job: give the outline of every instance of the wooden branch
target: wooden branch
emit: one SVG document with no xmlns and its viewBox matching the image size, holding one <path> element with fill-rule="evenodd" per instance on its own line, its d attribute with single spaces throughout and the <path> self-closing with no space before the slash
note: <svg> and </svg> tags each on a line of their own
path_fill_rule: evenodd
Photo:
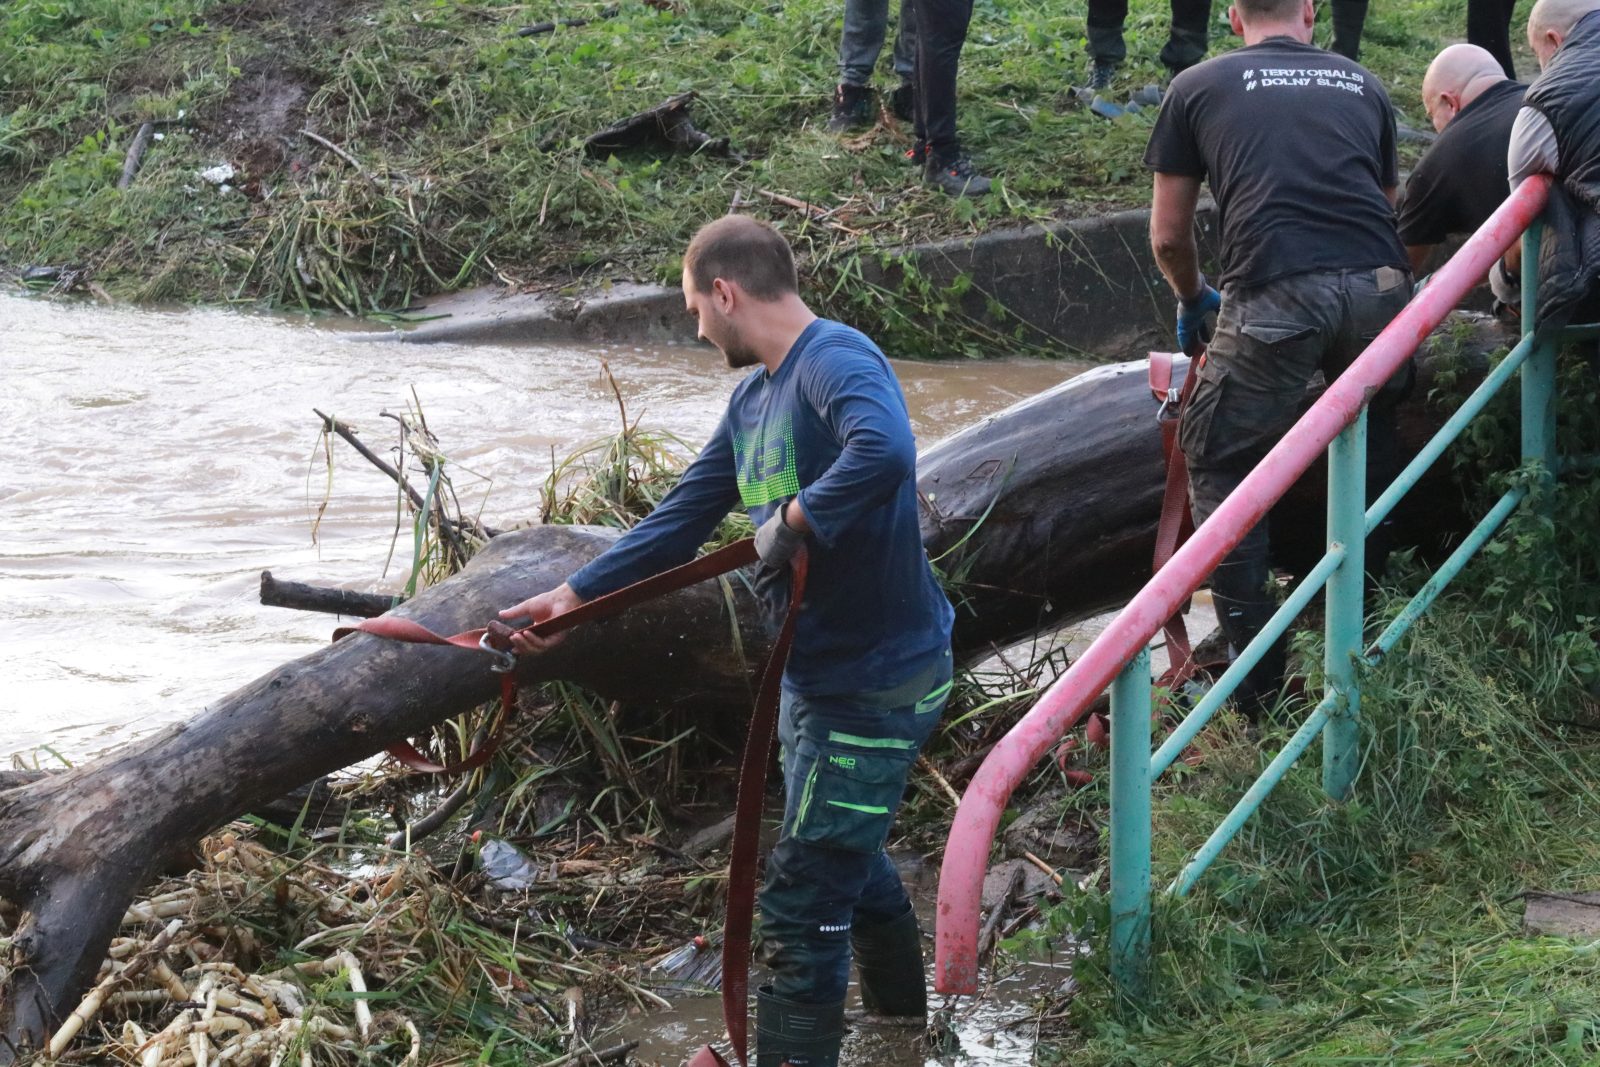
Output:
<svg viewBox="0 0 1600 1067">
<path fill-rule="evenodd" d="M 155 129 L 155 122 L 145 122 L 140 127 L 127 153 L 121 175 L 116 186 L 119 190 L 126 190 L 131 184 L 142 164 L 144 156 L 153 140 Z"/>
<path fill-rule="evenodd" d="M 821 225 L 852 236 L 860 236 L 863 231 L 852 228 L 832 220 L 832 211 L 812 203 L 763 189 L 759 189 L 755 191 L 761 196 L 773 202 L 800 212 Z"/>
<path fill-rule="evenodd" d="M 979 936 L 977 958 L 981 961 L 988 956 L 994 945 L 999 928 L 1012 902 L 1021 891 L 1025 880 L 1024 868 L 1019 864 L 1012 864 L 1006 887 L 986 919 Z"/>
<path fill-rule="evenodd" d="M 426 501 L 422 494 L 411 485 L 399 470 L 378 455 L 359 439 L 354 429 L 337 419 L 313 408 L 314 413 L 323 420 L 324 430 L 334 432 L 377 468 L 393 480 L 407 495 L 417 512 L 425 511 Z M 464 530 L 483 540 L 489 540 L 501 531 L 470 519 L 454 520 L 446 518 L 444 524 L 453 529 Z"/>
<path fill-rule="evenodd" d="M 414 845 L 440 828 L 454 815 L 479 788 L 474 783 L 477 776 L 469 773 L 456 789 L 450 794 L 432 811 L 422 818 L 411 823 L 405 828 L 389 836 L 385 845 L 392 850 L 401 850 Z M 474 747 L 479 742 L 475 738 Z"/>
<path fill-rule="evenodd" d="M 546 1062 L 542 1067 L 594 1067 L 623 1060 L 629 1054 L 639 1046 L 640 1041 L 632 1040 L 612 1047 L 591 1052 L 576 1052 L 567 1054 Z"/>
<path fill-rule="evenodd" d="M 335 155 L 352 167 L 364 178 L 374 184 L 378 184 L 377 178 L 370 172 L 349 152 L 326 138 L 306 128 L 302 128 L 299 133 L 308 140 L 321 146 Z"/>
<path fill-rule="evenodd" d="M 571 18 L 541 22 L 520 28 L 516 32 L 517 37 L 529 37 L 553 32 L 557 28 L 572 28 L 584 26 L 592 22 L 611 18 L 620 14 L 620 7 L 613 5 L 604 9 L 594 18 Z"/>
<path fill-rule="evenodd" d="M 260 580 L 260 603 L 264 605 L 368 618 L 384 614 L 395 604 L 395 598 L 388 595 L 367 593 L 275 579 L 270 571 L 263 571 Z"/>
</svg>

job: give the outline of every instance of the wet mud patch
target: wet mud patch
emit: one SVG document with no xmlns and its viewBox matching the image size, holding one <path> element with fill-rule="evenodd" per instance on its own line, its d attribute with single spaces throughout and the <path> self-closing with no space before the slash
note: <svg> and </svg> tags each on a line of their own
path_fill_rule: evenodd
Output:
<svg viewBox="0 0 1600 1067">
<path fill-rule="evenodd" d="M 1026 1067 L 1034 1062 L 1034 1050 L 1055 1020 L 1053 1007 L 1071 993 L 1073 943 L 1059 945 L 1053 957 L 985 966 L 980 973 L 980 995 L 954 999 L 930 993 L 930 1031 L 863 1014 L 853 975 L 847 1002 L 847 1032 L 840 1063 L 892 1067 L 942 1067 L 954 1063 L 992 1067 Z M 692 1050 L 705 1042 L 724 1048 L 726 1043 L 719 995 L 694 993 L 668 993 L 669 1007 L 632 1011 L 595 1046 L 638 1041 L 632 1062 L 643 1067 L 678 1067 Z M 922 920 L 927 975 L 931 978 L 938 872 L 937 859 L 905 853 L 895 858 Z M 1030 867 L 1032 873 L 1013 901 L 1013 911 L 1024 923 L 1038 902 L 1054 894 L 1052 880 Z M 759 965 L 752 968 L 751 988 L 765 980 Z"/>
</svg>

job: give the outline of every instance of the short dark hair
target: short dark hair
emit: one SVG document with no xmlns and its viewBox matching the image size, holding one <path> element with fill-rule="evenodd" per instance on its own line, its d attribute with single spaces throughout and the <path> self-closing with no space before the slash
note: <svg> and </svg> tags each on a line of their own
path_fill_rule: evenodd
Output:
<svg viewBox="0 0 1600 1067">
<path fill-rule="evenodd" d="M 727 215 L 704 226 L 693 237 L 684 256 L 683 270 L 697 292 L 709 292 L 715 279 L 719 277 L 736 283 L 748 294 L 757 300 L 772 301 L 789 294 L 798 293 L 798 277 L 792 253 L 786 240 L 769 224 L 744 215 Z"/>
<path fill-rule="evenodd" d="M 1239 10 L 1241 17 L 1266 18 L 1288 18 L 1301 8 L 1303 0 L 1233 0 L 1234 6 Z"/>
</svg>

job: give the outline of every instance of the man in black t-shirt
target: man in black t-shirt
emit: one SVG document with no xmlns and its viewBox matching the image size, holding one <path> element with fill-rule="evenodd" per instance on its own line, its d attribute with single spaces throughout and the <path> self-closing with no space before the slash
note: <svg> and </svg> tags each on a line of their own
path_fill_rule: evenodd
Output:
<svg viewBox="0 0 1600 1067">
<path fill-rule="evenodd" d="M 1312 46 L 1313 0 L 1236 0 L 1228 16 L 1247 46 L 1192 67 L 1172 80 L 1144 158 L 1155 174 L 1151 226 L 1154 255 L 1178 299 L 1178 339 L 1185 351 L 1197 350 L 1206 314 L 1220 309 L 1215 336 L 1181 424 L 1179 440 L 1189 462 L 1195 521 L 1203 522 L 1295 421 L 1308 381 L 1320 370 L 1329 381 L 1342 372 L 1410 298 L 1409 271 L 1392 212 L 1398 171 L 1393 110 L 1379 80 L 1356 62 Z M 1245 647 L 1275 610 L 1268 560 L 1268 532 L 1264 520 L 1223 560 L 1211 580 L 1220 627 L 1236 652 Z M 1220 296 L 1199 271 L 1193 219 L 1202 181 L 1208 182 L 1218 206 L 1222 267 Z M 1394 402 L 1407 383 L 1401 374 L 1371 404 L 1368 449 L 1378 484 L 1394 469 Z M 1285 643 L 1280 640 L 1239 688 L 1234 699 L 1249 714 L 1271 703 L 1282 683 Z M 1383 558 L 1369 546 L 1369 563 Z"/>
<path fill-rule="evenodd" d="M 1505 160 L 1515 119 L 1521 107 L 1526 86 L 1505 77 L 1500 64 L 1489 51 L 1467 43 L 1446 47 L 1432 62 L 1423 80 L 1422 97 L 1430 119 L 1440 136 L 1418 163 L 1406 184 L 1398 226 L 1414 272 L 1420 272 L 1437 245 L 1453 235 L 1469 234 L 1477 230 L 1506 198 Z"/>
</svg>

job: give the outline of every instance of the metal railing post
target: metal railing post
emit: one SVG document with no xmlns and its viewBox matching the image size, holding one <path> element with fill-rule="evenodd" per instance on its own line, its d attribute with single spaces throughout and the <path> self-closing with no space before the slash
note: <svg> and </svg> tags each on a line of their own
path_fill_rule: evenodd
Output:
<svg viewBox="0 0 1600 1067">
<path fill-rule="evenodd" d="M 1149 648 L 1145 647 L 1125 665 L 1110 687 L 1111 749 L 1110 856 L 1111 968 L 1113 979 L 1125 996 L 1142 1000 L 1147 988 L 1151 937 L 1151 779 L 1150 769 L 1152 700 Z"/>
<path fill-rule="evenodd" d="M 1535 344 L 1521 371 L 1521 457 L 1523 462 L 1538 461 L 1543 465 L 1546 479 L 1553 478 L 1557 466 L 1555 448 L 1555 396 L 1557 345 L 1553 338 Z M 1523 329 L 1527 333 L 1534 332 L 1537 307 L 1537 265 L 1541 240 L 1542 224 L 1537 222 L 1524 233 L 1522 244 L 1521 288 Z"/>
<path fill-rule="evenodd" d="M 1326 626 L 1325 676 L 1329 692 L 1339 694 L 1323 736 L 1323 789 L 1336 801 L 1346 798 L 1355 779 L 1359 757 L 1359 682 L 1356 663 L 1363 650 L 1367 411 L 1364 407 L 1355 420 L 1330 444 L 1328 453 L 1327 536 L 1330 548 L 1342 545 L 1345 557 L 1329 579 L 1325 596 Z"/>
</svg>

